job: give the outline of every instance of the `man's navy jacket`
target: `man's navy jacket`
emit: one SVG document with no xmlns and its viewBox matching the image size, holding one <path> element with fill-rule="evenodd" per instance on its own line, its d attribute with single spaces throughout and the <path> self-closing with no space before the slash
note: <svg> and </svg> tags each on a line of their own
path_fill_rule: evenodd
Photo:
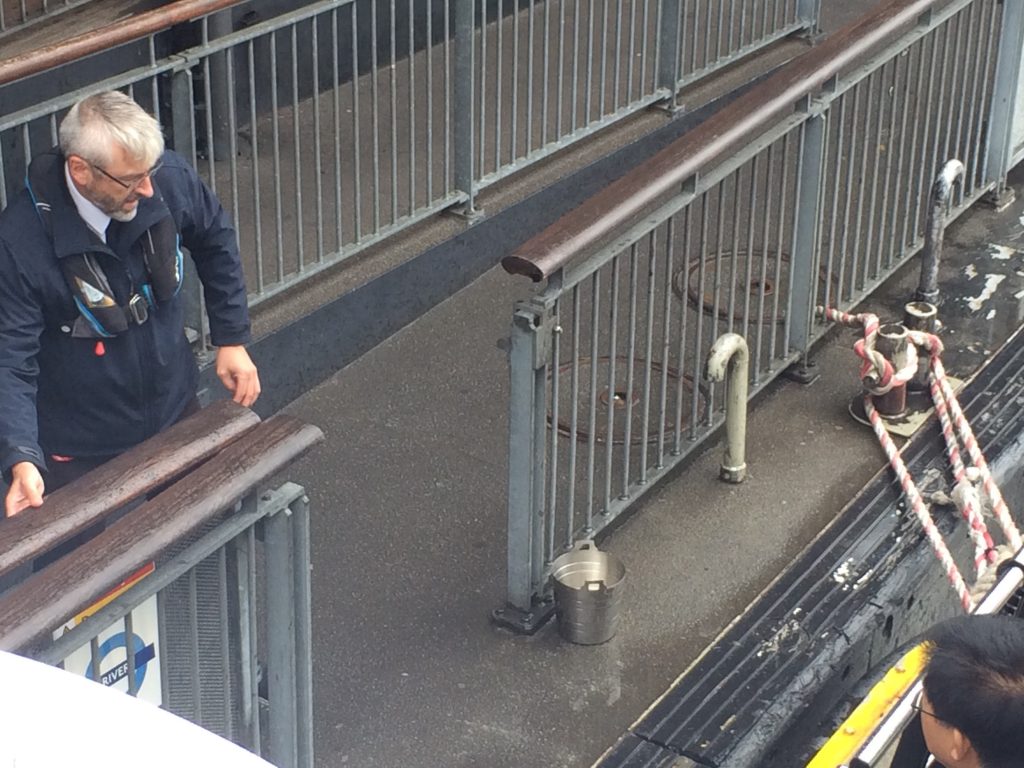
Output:
<svg viewBox="0 0 1024 768">
<path fill-rule="evenodd" d="M 28 460 L 45 469 L 48 456 L 92 457 L 119 454 L 174 423 L 195 395 L 199 371 L 185 334 L 182 293 L 150 310 L 149 320 L 109 339 L 75 338 L 70 332 L 79 314 L 57 258 L 89 251 L 100 263 L 119 303 L 126 306 L 134 288 L 147 280 L 139 241 L 156 222 L 172 216 L 184 247 L 189 249 L 204 289 L 213 345 L 245 344 L 251 338 L 246 295 L 235 232 L 218 200 L 181 156 L 169 151 L 164 154 L 162 168 L 153 176 L 154 197 L 140 198 L 135 218 L 129 222 L 111 221 L 105 246 L 81 219 L 66 186 L 63 157 L 55 151 L 35 157 L 31 171 L 36 195 L 52 205 L 52 240 L 27 188 L 0 215 L 0 468 L 6 476 L 13 464 Z"/>
</svg>

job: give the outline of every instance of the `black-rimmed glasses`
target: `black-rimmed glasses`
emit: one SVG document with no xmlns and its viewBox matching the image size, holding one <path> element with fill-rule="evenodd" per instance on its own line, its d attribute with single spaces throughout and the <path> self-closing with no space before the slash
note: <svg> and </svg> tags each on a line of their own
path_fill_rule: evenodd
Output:
<svg viewBox="0 0 1024 768">
<path fill-rule="evenodd" d="M 944 721 L 934 713 L 922 707 L 922 703 L 924 692 L 923 688 L 918 691 L 911 703 L 912 708 L 919 713 L 926 714 L 943 723 Z"/>
<path fill-rule="evenodd" d="M 115 182 L 130 192 L 132 192 L 147 179 L 151 178 L 162 166 L 162 163 L 158 161 L 155 165 L 146 172 L 139 176 L 126 180 L 113 175 L 108 172 L 100 166 L 92 162 L 86 161 L 93 168 L 99 171 L 102 175 Z"/>
</svg>

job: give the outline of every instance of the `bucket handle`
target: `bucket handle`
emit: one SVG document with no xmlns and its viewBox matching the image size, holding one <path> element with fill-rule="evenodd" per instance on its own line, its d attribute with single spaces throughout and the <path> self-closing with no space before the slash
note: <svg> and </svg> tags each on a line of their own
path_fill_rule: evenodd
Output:
<svg viewBox="0 0 1024 768">
<path fill-rule="evenodd" d="M 573 551 L 588 551 L 592 549 L 597 550 L 592 539 L 581 539 L 574 544 Z"/>
<path fill-rule="evenodd" d="M 584 583 L 585 591 L 592 592 L 607 591 L 607 586 L 604 580 L 599 579 L 595 580 L 589 580 Z"/>
</svg>

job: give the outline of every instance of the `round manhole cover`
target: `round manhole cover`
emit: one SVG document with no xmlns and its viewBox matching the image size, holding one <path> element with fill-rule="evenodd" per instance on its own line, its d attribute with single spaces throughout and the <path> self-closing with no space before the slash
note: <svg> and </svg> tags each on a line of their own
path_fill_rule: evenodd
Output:
<svg viewBox="0 0 1024 768">
<path fill-rule="evenodd" d="M 572 390 L 573 362 L 563 363 L 558 370 L 559 402 L 557 428 L 560 435 L 571 438 L 574 433 L 578 442 L 589 442 L 592 431 L 596 443 L 608 443 L 608 423 L 609 407 L 612 411 L 612 443 L 619 446 L 625 443 L 628 423 L 631 445 L 642 444 L 644 419 L 643 396 L 644 377 L 647 363 L 644 359 L 634 359 L 632 363 L 633 377 L 629 382 L 630 359 L 625 356 L 615 357 L 613 385 L 609 380 L 611 373 L 610 356 L 601 356 L 593 365 L 590 357 L 581 357 L 578 362 L 577 384 L 578 396 L 573 404 Z M 651 361 L 648 444 L 658 441 L 663 424 L 665 436 L 674 434 L 677 416 L 676 409 L 678 390 L 682 387 L 681 427 L 685 431 L 690 427 L 694 392 L 693 378 L 657 361 Z M 697 385 L 697 420 L 703 419 L 706 411 L 706 397 L 702 385 Z M 595 423 L 591 428 L 592 385 L 596 373 L 596 408 Z M 665 389 L 665 412 L 659 420 L 663 382 Z M 572 415 L 575 411 L 577 427 L 573 430 Z M 554 417 L 549 411 L 548 424 Z"/>
</svg>

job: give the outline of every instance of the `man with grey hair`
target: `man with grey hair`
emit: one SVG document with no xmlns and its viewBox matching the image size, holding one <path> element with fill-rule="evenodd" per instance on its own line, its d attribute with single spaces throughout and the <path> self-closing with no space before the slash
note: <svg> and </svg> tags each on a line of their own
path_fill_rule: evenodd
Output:
<svg viewBox="0 0 1024 768">
<path fill-rule="evenodd" d="M 60 125 L 60 148 L 35 157 L 30 165 L 24 190 L 0 215 L 0 467 L 9 486 L 5 501 L 6 517 L 43 504 L 43 495 L 150 437 L 197 409 L 198 369 L 184 330 L 181 246 L 189 250 L 204 289 L 212 343 L 218 347 L 215 372 L 237 402 L 250 407 L 261 393 L 258 373 L 244 346 L 250 339 L 250 324 L 236 234 L 217 198 L 182 157 L 165 149 L 159 123 L 130 98 L 118 92 L 101 92 L 75 104 Z"/>
</svg>

